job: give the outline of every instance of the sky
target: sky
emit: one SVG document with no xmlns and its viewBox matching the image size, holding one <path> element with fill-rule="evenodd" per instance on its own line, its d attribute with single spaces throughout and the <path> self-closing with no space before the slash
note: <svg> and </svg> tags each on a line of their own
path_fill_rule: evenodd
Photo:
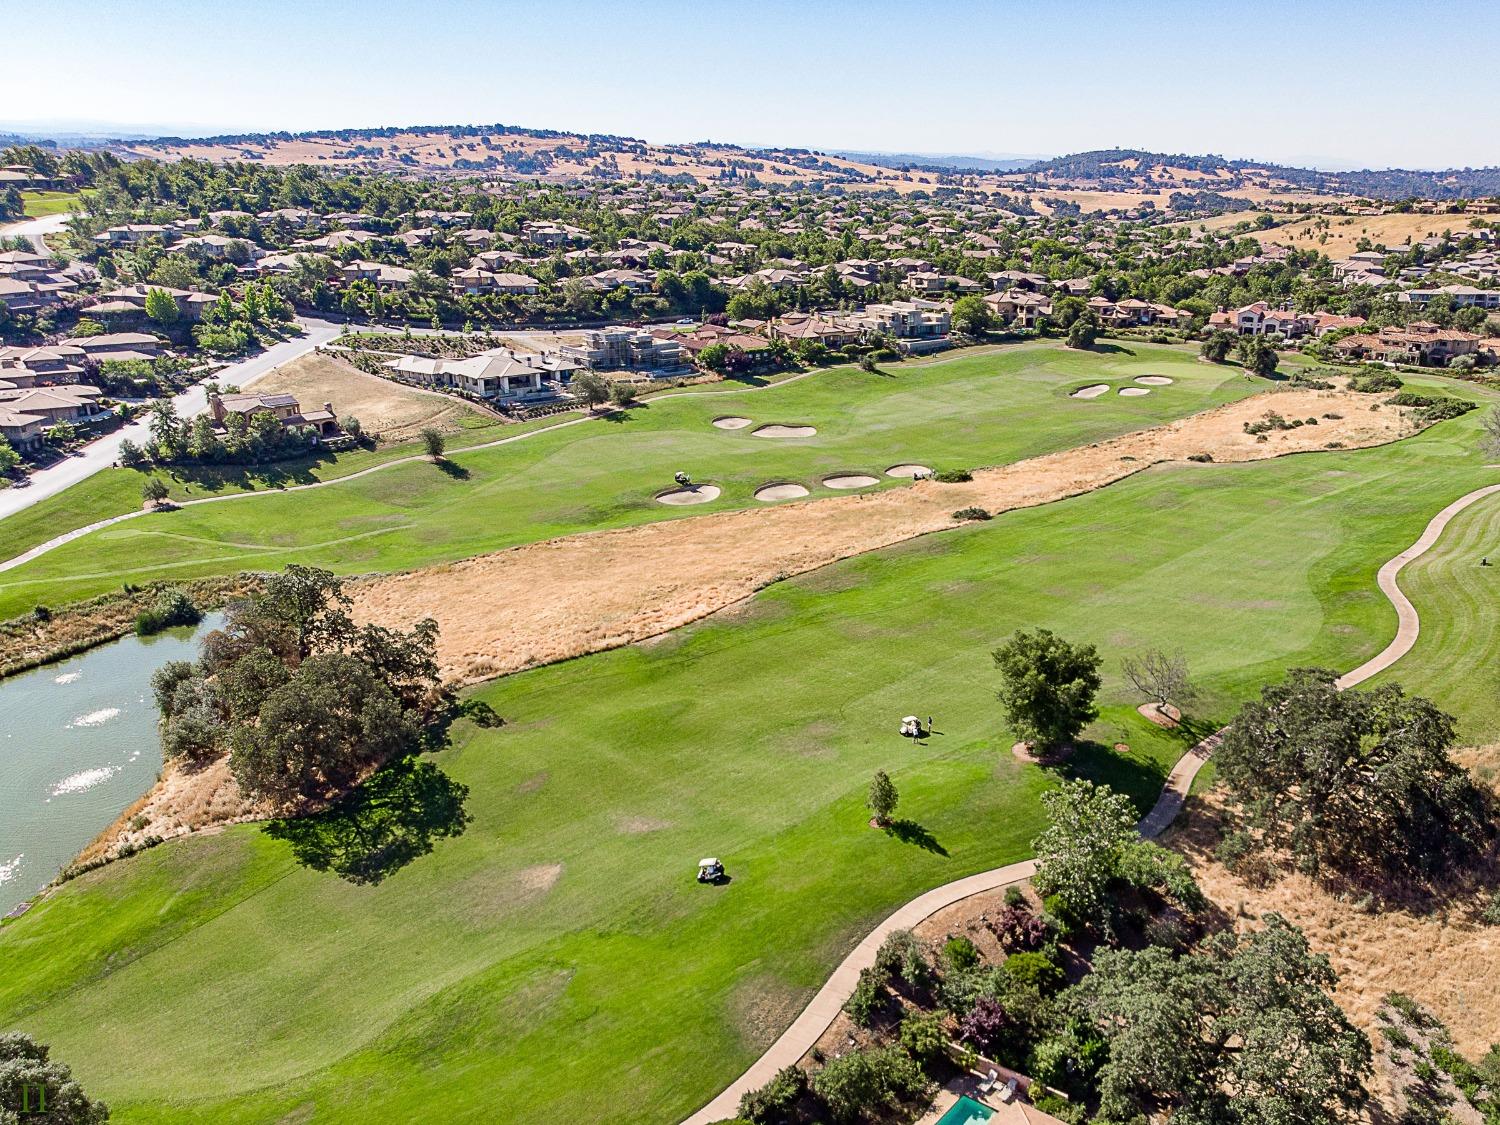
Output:
<svg viewBox="0 0 1500 1125">
<path fill-rule="evenodd" d="M 168 0 L 16 0 L 5 5 L 0 83 L 0 129 L 41 125 L 174 133 L 289 131 L 413 124 L 488 124 L 626 135 L 663 143 L 711 140 L 752 145 L 931 153 L 1056 154 L 1111 147 L 1225 155 L 1331 168 L 1500 166 L 1500 72 L 1491 55 L 1500 29 L 1500 4 L 1378 0 L 1154 0 L 1146 5 L 1075 0 L 905 0 L 764 0 L 737 4 L 715 0 Z"/>
</svg>

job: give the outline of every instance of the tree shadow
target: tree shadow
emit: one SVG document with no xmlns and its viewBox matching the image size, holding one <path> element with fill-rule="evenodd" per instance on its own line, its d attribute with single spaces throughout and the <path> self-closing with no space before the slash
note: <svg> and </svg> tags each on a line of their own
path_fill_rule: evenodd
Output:
<svg viewBox="0 0 1500 1125">
<path fill-rule="evenodd" d="M 471 476 L 470 471 L 465 467 L 446 458 L 439 458 L 435 463 L 441 472 L 456 480 L 468 480 Z"/>
<path fill-rule="evenodd" d="M 416 859 L 431 852 L 437 839 L 460 836 L 472 817 L 463 809 L 469 788 L 452 780 L 432 763 L 407 757 L 385 766 L 327 808 L 310 816 L 272 820 L 263 830 L 273 838 L 288 843 L 297 862 L 320 871 L 329 871 L 354 884 L 375 884 Z"/>
<path fill-rule="evenodd" d="M 1097 741 L 1079 738 L 1074 744 L 1073 754 L 1051 768 L 1067 779 L 1084 779 L 1104 784 L 1130 798 L 1143 816 L 1155 805 L 1168 776 L 1168 769 L 1158 763 L 1121 753 Z"/>
<path fill-rule="evenodd" d="M 913 820 L 904 818 L 892 821 L 885 826 L 885 832 L 903 843 L 914 845 L 947 858 L 949 853 L 929 830 Z"/>
<path fill-rule="evenodd" d="M 1096 341 L 1089 350 L 1099 353 L 1114 354 L 1123 354 L 1133 356 L 1137 354 L 1134 350 L 1119 344 L 1102 341 Z"/>
<path fill-rule="evenodd" d="M 626 406 L 617 407 L 599 416 L 605 421 L 617 424 L 622 424 L 631 421 L 636 411 L 650 410 L 649 404 L 642 400 L 634 400 Z"/>
</svg>

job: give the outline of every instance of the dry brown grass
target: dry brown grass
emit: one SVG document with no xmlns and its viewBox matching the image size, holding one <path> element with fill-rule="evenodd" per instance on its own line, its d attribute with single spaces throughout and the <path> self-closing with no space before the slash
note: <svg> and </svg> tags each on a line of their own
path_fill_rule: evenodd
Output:
<svg viewBox="0 0 1500 1125">
<path fill-rule="evenodd" d="M 115 857 L 124 846 L 140 847 L 150 836 L 166 840 L 215 829 L 231 823 L 268 817 L 273 811 L 250 801 L 236 785 L 225 755 L 200 768 L 178 762 L 168 762 L 154 788 L 130 806 L 75 859 L 75 865 L 85 865 Z"/>
<path fill-rule="evenodd" d="M 1278 227 L 1261 235 L 1263 241 L 1273 241 L 1301 249 L 1316 249 L 1334 259 L 1344 258 L 1355 252 L 1361 239 L 1368 238 L 1372 244 L 1396 250 L 1409 243 L 1448 231 L 1460 234 L 1468 229 L 1470 217 L 1456 214 L 1433 215 L 1393 213 L 1384 215 L 1360 216 L 1315 216 Z M 1329 224 L 1325 231 L 1320 222 L 1324 220 Z"/>
<path fill-rule="evenodd" d="M 357 416 L 365 432 L 386 444 L 412 439 L 424 428 L 434 427 L 449 433 L 461 429 L 461 418 L 481 412 L 462 400 L 433 392 L 427 392 L 357 370 L 345 361 L 326 354 L 309 353 L 276 369 L 256 385 L 257 391 L 294 394 L 305 407 L 315 407 L 330 401 L 339 417 Z"/>
<path fill-rule="evenodd" d="M 1395 410 L 1371 411 L 1375 397 L 1302 390 L 1258 396 L 1150 430 L 977 473 L 970 484 L 917 483 L 911 487 L 681 519 L 551 540 L 450 564 L 370 580 L 355 587 L 356 611 L 363 618 L 402 627 L 429 615 L 440 625 L 439 657 L 445 677 L 470 682 L 641 640 L 681 626 L 738 602 L 773 581 L 955 525 L 951 512 L 969 506 L 996 512 L 1033 506 L 1096 489 L 1158 463 L 1210 452 L 1216 461 L 1246 461 L 1323 448 L 1329 441 L 1356 448 L 1395 440 L 1400 424 Z M 1242 431 L 1271 407 L 1290 418 L 1342 413 L 1320 425 L 1273 433 L 1262 443 Z M 494 599 L 493 590 L 525 587 L 532 595 L 522 600 Z"/>
<path fill-rule="evenodd" d="M 1500 991 L 1493 983 L 1500 978 L 1500 927 L 1482 925 L 1474 915 L 1483 898 L 1500 886 L 1500 857 L 1493 853 L 1444 891 L 1434 907 L 1388 905 L 1377 909 L 1350 893 L 1335 891 L 1301 874 L 1284 874 L 1268 885 L 1258 885 L 1228 871 L 1211 854 L 1221 834 L 1223 806 L 1213 794 L 1191 800 L 1184 816 L 1163 840 L 1187 856 L 1206 895 L 1240 927 L 1269 912 L 1278 912 L 1305 931 L 1314 951 L 1326 954 L 1341 979 L 1335 998 L 1353 1020 L 1378 1042 L 1375 1015 L 1384 996 L 1391 991 L 1405 992 L 1432 1010 L 1451 1029 L 1459 1052 L 1472 1057 L 1483 1054 L 1491 1043 L 1500 1042 Z M 1483 779 L 1500 763 L 1500 746 L 1460 752 L 1456 757 Z"/>
</svg>

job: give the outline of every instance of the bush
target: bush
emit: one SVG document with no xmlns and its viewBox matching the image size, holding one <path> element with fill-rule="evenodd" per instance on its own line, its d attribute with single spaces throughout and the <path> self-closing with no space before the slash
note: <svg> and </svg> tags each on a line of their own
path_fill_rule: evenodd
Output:
<svg viewBox="0 0 1500 1125">
<path fill-rule="evenodd" d="M 1007 959 L 1003 967 L 1006 974 L 1018 984 L 1034 987 L 1045 996 L 1061 989 L 1066 982 L 1064 971 L 1043 954 L 1034 952 L 1015 953 Z"/>
<path fill-rule="evenodd" d="M 908 1013 L 901 1023 L 899 1034 L 900 1042 L 904 1050 L 930 1074 L 946 1060 L 947 1034 L 945 1028 L 945 1013 L 938 1011 L 924 1013 L 918 1012 Z"/>
<path fill-rule="evenodd" d="M 1004 902 L 1007 907 L 1023 907 L 1029 905 L 1029 901 L 1023 890 L 1017 885 L 1007 886 L 1004 896 Z"/>
<path fill-rule="evenodd" d="M 909 986 L 914 988 L 924 986 L 930 979 L 931 971 L 922 946 L 910 929 L 894 930 L 885 940 L 877 953 L 874 965 L 875 970 L 886 977 L 898 976 Z"/>
<path fill-rule="evenodd" d="M 765 1086 L 742 1095 L 738 1108 L 739 1117 L 752 1125 L 792 1125 L 800 1119 L 796 1107 L 808 1089 L 807 1075 L 801 1068 L 792 1065 L 782 1068 Z"/>
<path fill-rule="evenodd" d="M 1350 376 L 1347 389 L 1354 392 L 1368 394 L 1390 391 L 1400 391 L 1403 385 L 1398 375 L 1393 372 L 1381 369 L 1370 369 Z"/>
<path fill-rule="evenodd" d="M 1488 901 L 1481 910 L 1479 916 L 1481 922 L 1486 925 L 1493 926 L 1500 926 L 1500 891 L 1490 895 Z"/>
<path fill-rule="evenodd" d="M 812 1077 L 810 1086 L 827 1107 L 834 1122 L 843 1125 L 858 1121 L 868 1113 L 915 1100 L 929 1089 L 929 1083 L 914 1060 L 897 1046 L 854 1050 L 830 1061 Z"/>
<path fill-rule="evenodd" d="M 1042 948 L 1048 938 L 1048 927 L 1045 920 L 1025 905 L 1006 906 L 990 925 L 999 943 L 1009 952 L 1034 952 Z"/>
<path fill-rule="evenodd" d="M 202 612 L 181 589 L 169 588 L 160 593 L 152 606 L 138 614 L 135 621 L 135 631 L 137 635 L 148 636 L 173 627 L 196 625 L 202 618 Z"/>
<path fill-rule="evenodd" d="M 877 969 L 870 967 L 861 971 L 858 981 L 844 1008 L 856 1025 L 867 1028 L 872 1024 L 876 1013 L 886 1000 L 888 976 Z"/>
<path fill-rule="evenodd" d="M 961 935 L 949 938 L 943 948 L 943 958 L 950 971 L 962 972 L 978 964 L 980 957 L 978 950 L 970 939 Z"/>
<path fill-rule="evenodd" d="M 952 518 L 959 521 L 984 521 L 992 518 L 991 514 L 984 508 L 972 506 L 956 510 L 952 514 Z"/>
<path fill-rule="evenodd" d="M 1200 463 L 1208 463 L 1213 462 L 1214 458 L 1209 452 L 1202 452 L 1187 456 L 1188 461 Z"/>
<path fill-rule="evenodd" d="M 942 483 L 962 483 L 972 481 L 973 476 L 971 471 L 964 469 L 941 470 L 932 474 L 932 479 Z"/>
<path fill-rule="evenodd" d="M 1017 1023 L 995 997 L 981 996 L 959 1022 L 958 1033 L 961 1040 L 988 1052 L 995 1052 L 1005 1043 Z"/>
</svg>

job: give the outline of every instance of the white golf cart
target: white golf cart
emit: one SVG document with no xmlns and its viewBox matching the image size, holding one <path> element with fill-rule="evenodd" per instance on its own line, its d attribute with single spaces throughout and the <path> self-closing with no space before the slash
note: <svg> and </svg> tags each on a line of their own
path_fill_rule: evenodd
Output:
<svg viewBox="0 0 1500 1125">
<path fill-rule="evenodd" d="M 723 864 L 716 858 L 711 857 L 700 860 L 697 873 L 697 881 L 701 883 L 717 883 L 725 877 L 725 870 Z"/>
</svg>

